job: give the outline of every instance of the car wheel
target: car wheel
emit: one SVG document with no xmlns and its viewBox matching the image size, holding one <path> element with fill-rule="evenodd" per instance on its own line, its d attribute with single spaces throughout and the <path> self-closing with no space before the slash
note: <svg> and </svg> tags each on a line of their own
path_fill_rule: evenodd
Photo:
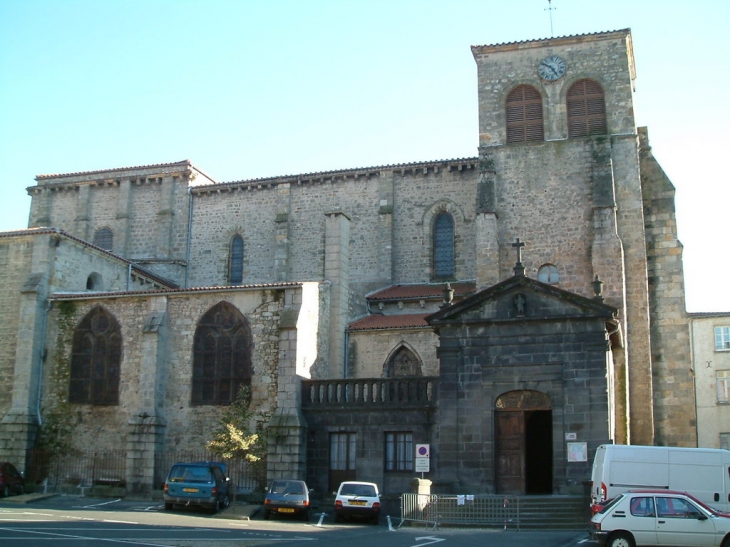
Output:
<svg viewBox="0 0 730 547">
<path fill-rule="evenodd" d="M 219 505 L 219 509 L 224 509 L 230 506 L 230 501 L 228 495 L 225 495 L 222 500 L 221 500 Z"/>
<path fill-rule="evenodd" d="M 335 522 L 338 523 L 343 521 L 343 519 L 342 515 L 338 514 L 335 514 L 334 519 Z"/>
<path fill-rule="evenodd" d="M 164 505 L 166 511 L 167 510 L 172 510 L 173 508 L 173 503 L 167 502 L 166 501 Z"/>
<path fill-rule="evenodd" d="M 9 487 L 6 485 L 3 489 L 2 493 L 2 497 L 9 497 L 10 493 Z"/>
<path fill-rule="evenodd" d="M 726 536 L 721 544 L 721 547 L 730 547 L 730 535 Z"/>
<path fill-rule="evenodd" d="M 308 522 L 311 518 L 311 509 L 305 509 L 307 510 L 303 511 L 302 518 L 305 522 Z"/>
<path fill-rule="evenodd" d="M 375 514 L 371 519 L 371 523 L 375 525 L 378 525 L 379 523 L 379 515 Z"/>
<path fill-rule="evenodd" d="M 266 520 L 269 520 L 271 511 L 267 510 L 264 510 L 263 514 L 263 518 Z"/>
<path fill-rule="evenodd" d="M 630 534 L 623 532 L 618 532 L 610 537 L 606 547 L 634 547 L 634 542 L 632 537 Z"/>
<path fill-rule="evenodd" d="M 20 485 L 20 486 L 17 493 L 19 495 L 23 495 L 25 493 L 24 486 L 25 485 Z"/>
</svg>

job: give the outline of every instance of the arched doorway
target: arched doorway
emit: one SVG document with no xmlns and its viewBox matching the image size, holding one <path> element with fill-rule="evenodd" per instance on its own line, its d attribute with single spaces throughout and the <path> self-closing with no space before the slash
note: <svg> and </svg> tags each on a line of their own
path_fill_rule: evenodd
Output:
<svg viewBox="0 0 730 547">
<path fill-rule="evenodd" d="M 552 407 L 550 397 L 543 393 L 531 390 L 521 390 L 504 393 L 498 398 L 495 405 L 495 448 L 496 487 L 499 494 L 552 494 L 553 473 L 552 424 Z"/>
</svg>

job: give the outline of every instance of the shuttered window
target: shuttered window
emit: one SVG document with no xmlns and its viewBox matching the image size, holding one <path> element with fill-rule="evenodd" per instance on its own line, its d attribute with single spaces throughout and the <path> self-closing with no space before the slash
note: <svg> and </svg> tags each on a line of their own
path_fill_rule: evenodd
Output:
<svg viewBox="0 0 730 547">
<path fill-rule="evenodd" d="M 587 79 L 583 79 L 572 85 L 567 94 L 567 103 L 569 138 L 581 137 L 595 135 L 603 135 L 607 134 L 605 99 L 603 90 L 597 82 Z"/>
<path fill-rule="evenodd" d="M 544 141 L 544 136 L 542 102 L 541 94 L 533 87 L 526 85 L 520 85 L 511 91 L 508 96 L 506 102 L 507 136 L 507 143 L 534 141 Z"/>
</svg>

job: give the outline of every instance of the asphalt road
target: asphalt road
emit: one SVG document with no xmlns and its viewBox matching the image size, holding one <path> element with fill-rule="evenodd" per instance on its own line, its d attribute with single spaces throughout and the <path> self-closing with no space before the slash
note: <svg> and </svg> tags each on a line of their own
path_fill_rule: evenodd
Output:
<svg viewBox="0 0 730 547">
<path fill-rule="evenodd" d="M 288 519 L 261 520 L 260 514 L 241 516 L 241 507 L 236 513 L 226 512 L 215 516 L 189 509 L 165 511 L 161 503 L 151 501 L 100 499 L 71 496 L 57 496 L 23 504 L 10 498 L 0 498 L 0 545 L 4 547 L 87 547 L 123 545 L 127 546 L 242 547 L 264 546 L 359 547 L 485 547 L 529 547 L 596 547 L 584 531 L 556 531 L 544 532 L 486 529 L 432 528 L 404 526 L 398 527 L 399 521 L 383 517 L 379 526 L 355 522 L 335 524 L 330 514 L 315 514 L 309 523 Z"/>
</svg>

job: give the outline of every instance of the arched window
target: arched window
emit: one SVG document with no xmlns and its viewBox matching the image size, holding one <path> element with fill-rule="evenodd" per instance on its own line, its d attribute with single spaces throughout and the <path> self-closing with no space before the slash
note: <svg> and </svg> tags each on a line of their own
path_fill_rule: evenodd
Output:
<svg viewBox="0 0 730 547">
<path fill-rule="evenodd" d="M 233 402 L 241 386 L 245 385 L 250 386 L 252 371 L 251 357 L 252 343 L 249 325 L 243 315 L 233 306 L 226 302 L 220 302 L 214 306 L 202 317 L 197 326 L 194 337 L 193 375 L 192 382 L 192 405 L 227 405 Z"/>
<path fill-rule="evenodd" d="M 542 100 L 541 95 L 534 87 L 527 85 L 520 85 L 511 91 L 507 97 L 506 104 L 507 136 L 507 143 L 535 141 L 544 141 Z"/>
<path fill-rule="evenodd" d="M 102 307 L 95 307 L 83 318 L 73 333 L 69 393 L 69 403 L 101 405 L 116 405 L 119 401 L 119 389 L 122 342 L 120 326 L 114 317 Z"/>
<path fill-rule="evenodd" d="M 101 248 L 105 250 L 112 251 L 113 249 L 113 233 L 110 228 L 105 227 L 96 231 L 94 235 L 93 242 L 94 245 Z"/>
<path fill-rule="evenodd" d="M 94 291 L 102 290 L 103 286 L 103 279 L 101 275 L 97 272 L 92 272 L 87 278 L 86 289 Z"/>
<path fill-rule="evenodd" d="M 548 284 L 559 284 L 559 273 L 557 267 L 551 264 L 546 264 L 541 266 L 538 270 L 538 281 Z"/>
<path fill-rule="evenodd" d="M 437 279 L 452 279 L 455 273 L 454 230 L 454 222 L 452 217 L 449 213 L 443 212 L 436 216 L 433 227 L 433 259 L 434 277 Z"/>
<path fill-rule="evenodd" d="M 232 239 L 230 244 L 229 259 L 229 283 L 234 285 L 242 283 L 243 277 L 244 244 L 243 239 L 240 235 L 236 234 Z"/>
<path fill-rule="evenodd" d="M 422 376 L 421 363 L 417 356 L 407 347 L 402 346 L 394 352 L 385 364 L 385 377 Z"/>
<path fill-rule="evenodd" d="M 594 135 L 603 135 L 607 134 L 606 114 L 604 93 L 601 87 L 597 82 L 587 79 L 582 79 L 573 84 L 567 92 L 567 103 L 569 138 L 573 138 Z"/>
</svg>

